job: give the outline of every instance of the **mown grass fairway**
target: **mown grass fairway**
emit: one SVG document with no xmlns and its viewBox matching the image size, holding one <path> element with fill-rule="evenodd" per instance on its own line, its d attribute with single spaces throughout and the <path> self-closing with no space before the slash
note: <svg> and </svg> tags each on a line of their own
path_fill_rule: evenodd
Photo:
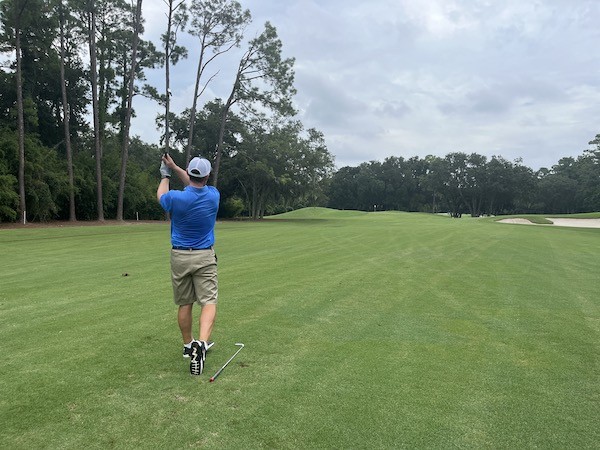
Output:
<svg viewBox="0 0 600 450">
<path fill-rule="evenodd" d="M 0 448 L 394 448 L 597 448 L 600 441 L 600 230 L 509 225 L 468 218 L 456 219 L 409 213 L 369 213 L 307 209 L 259 222 L 229 222 L 217 224 L 220 290 L 219 314 L 204 375 L 192 378 L 182 357 L 169 278 L 169 226 L 164 224 L 0 230 Z M 238 340 L 247 346 L 213 384 L 207 380 L 235 351 Z"/>
</svg>

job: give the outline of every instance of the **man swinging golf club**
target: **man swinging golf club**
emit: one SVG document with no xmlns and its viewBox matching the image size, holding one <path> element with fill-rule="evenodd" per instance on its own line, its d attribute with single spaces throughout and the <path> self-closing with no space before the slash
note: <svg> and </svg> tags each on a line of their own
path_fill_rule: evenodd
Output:
<svg viewBox="0 0 600 450">
<path fill-rule="evenodd" d="M 211 170 L 211 165 L 208 160 L 195 156 L 190 162 L 186 171 L 178 166 L 169 155 L 164 154 L 160 167 L 161 181 L 157 190 L 157 198 L 162 208 L 171 215 L 171 275 L 175 303 L 178 307 L 178 323 L 184 343 L 183 355 L 190 358 L 190 374 L 199 375 L 203 372 L 206 350 L 213 344 L 209 340 L 215 320 L 218 292 L 217 269 L 217 259 L 213 248 L 214 242 L 214 230 L 220 197 L 218 190 L 207 183 Z M 201 306 L 198 340 L 193 339 L 192 328 L 193 317 L 192 309 L 195 302 Z M 186 187 L 182 190 L 169 190 L 172 171 L 176 174 Z"/>
</svg>

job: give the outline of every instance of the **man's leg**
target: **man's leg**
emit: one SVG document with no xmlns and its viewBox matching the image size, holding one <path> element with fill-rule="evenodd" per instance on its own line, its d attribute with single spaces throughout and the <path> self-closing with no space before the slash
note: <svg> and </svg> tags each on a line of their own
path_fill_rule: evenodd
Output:
<svg viewBox="0 0 600 450">
<path fill-rule="evenodd" d="M 202 307 L 201 313 L 199 319 L 199 340 L 207 342 L 209 341 L 212 330 L 216 317 L 216 304 L 207 304 Z"/>
<path fill-rule="evenodd" d="M 192 333 L 192 310 L 193 304 L 179 306 L 178 313 L 178 322 L 179 326 L 182 336 L 184 345 L 189 343 L 193 340 Z"/>
</svg>

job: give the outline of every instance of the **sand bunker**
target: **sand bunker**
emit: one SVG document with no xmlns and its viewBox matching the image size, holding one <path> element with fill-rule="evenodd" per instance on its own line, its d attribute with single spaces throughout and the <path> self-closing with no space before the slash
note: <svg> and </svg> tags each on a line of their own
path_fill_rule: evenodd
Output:
<svg viewBox="0 0 600 450">
<path fill-rule="evenodd" d="M 600 228 L 600 219 L 588 219 L 554 218 L 547 218 L 547 220 L 551 221 L 554 226 L 572 227 L 589 228 Z M 536 225 L 526 219 L 519 218 L 502 219 L 498 222 L 505 223 L 519 224 Z"/>
<path fill-rule="evenodd" d="M 521 224 L 530 225 L 534 225 L 532 222 L 526 219 L 520 218 L 511 218 L 507 219 L 499 220 L 498 222 L 502 223 Z"/>
<path fill-rule="evenodd" d="M 548 220 L 553 222 L 554 225 L 561 226 L 571 227 L 594 228 L 600 228 L 600 219 L 582 219 L 560 218 L 547 218 Z"/>
</svg>

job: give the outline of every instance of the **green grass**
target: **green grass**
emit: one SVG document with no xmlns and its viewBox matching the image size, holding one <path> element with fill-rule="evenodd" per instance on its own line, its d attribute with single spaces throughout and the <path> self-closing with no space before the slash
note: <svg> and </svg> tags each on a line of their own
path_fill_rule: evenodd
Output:
<svg viewBox="0 0 600 450">
<path fill-rule="evenodd" d="M 0 230 L 0 425 L 0 448 L 253 448 L 598 448 L 600 416 L 600 230 L 552 227 L 516 227 L 479 219 L 453 219 L 423 214 L 341 211 L 311 208 L 256 222 L 226 222 L 217 224 L 220 294 L 219 314 L 213 335 L 216 345 L 209 353 L 205 374 L 191 378 L 181 352 L 169 276 L 169 227 L 165 223 L 115 226 Z M 247 346 L 213 384 L 207 380 L 236 350 L 238 340 Z"/>
</svg>

